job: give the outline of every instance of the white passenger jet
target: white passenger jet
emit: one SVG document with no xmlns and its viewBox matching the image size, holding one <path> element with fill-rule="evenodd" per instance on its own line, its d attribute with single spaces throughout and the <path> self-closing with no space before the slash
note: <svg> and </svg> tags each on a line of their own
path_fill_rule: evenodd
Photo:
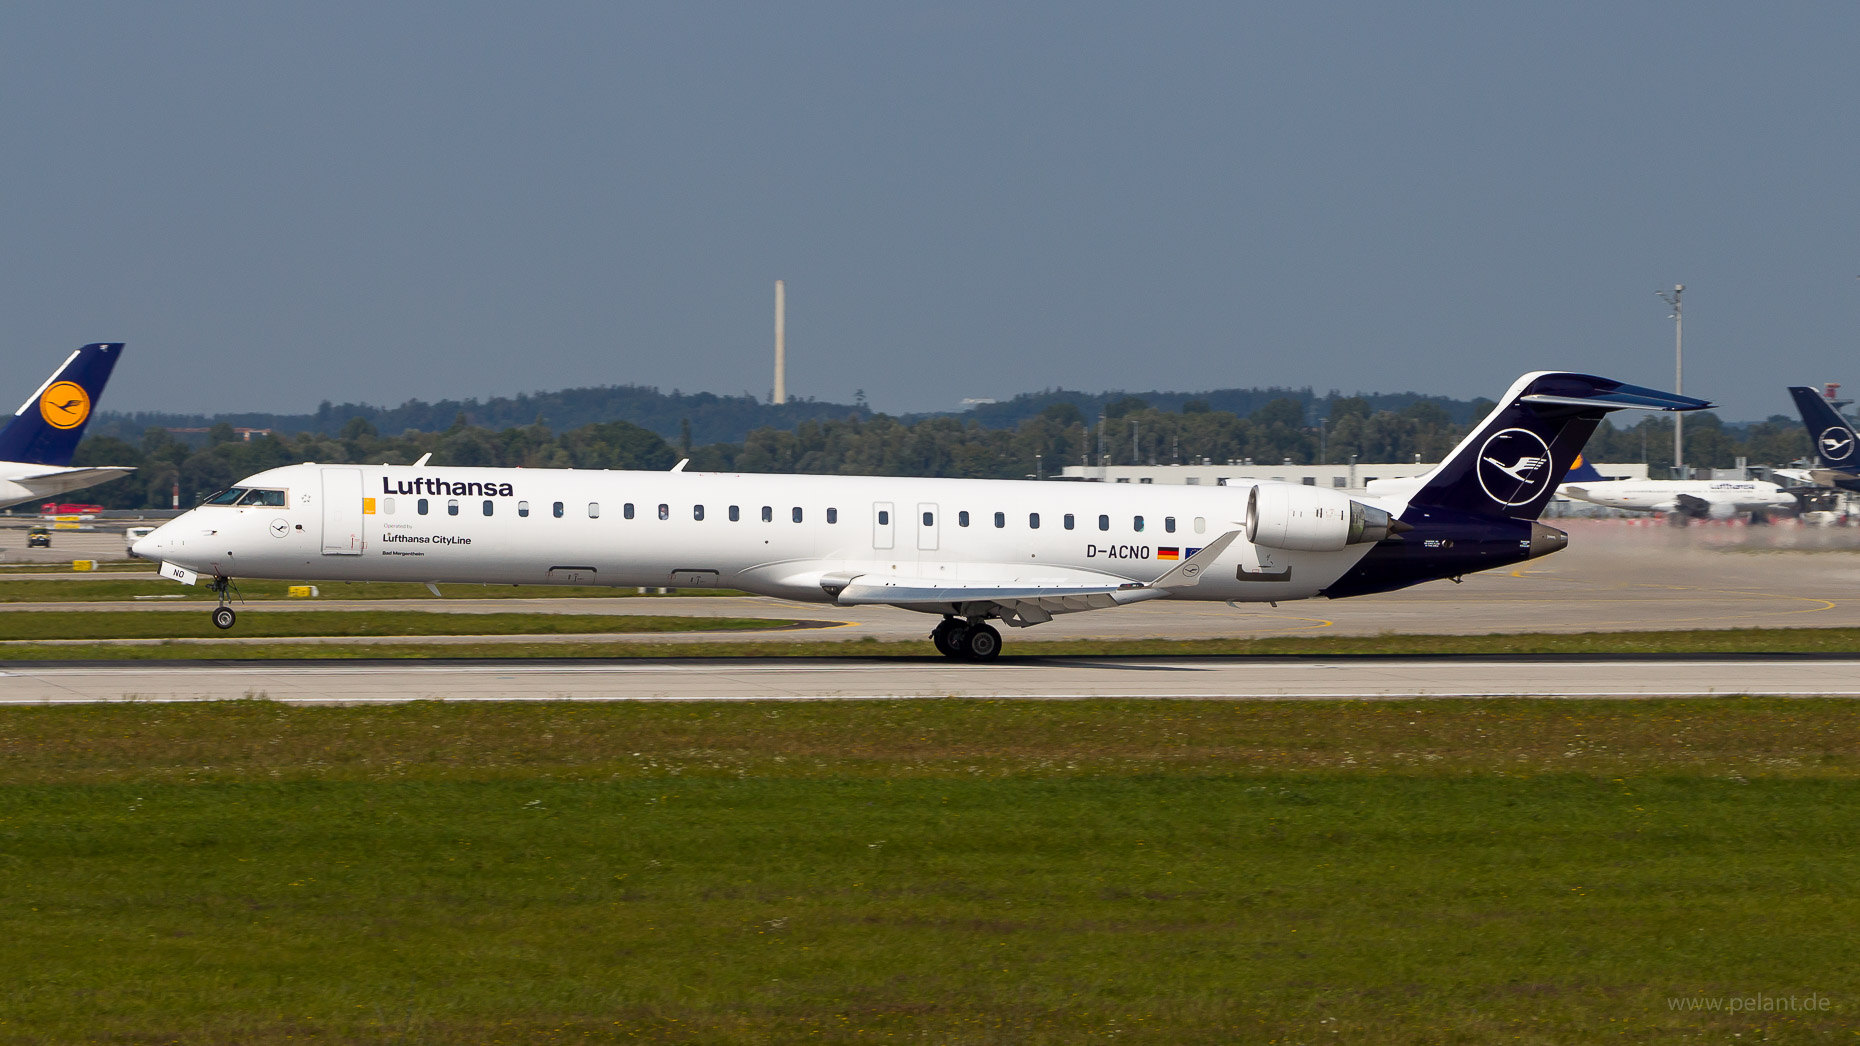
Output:
<svg viewBox="0 0 1860 1046">
<path fill-rule="evenodd" d="M 71 467 L 69 463 L 122 350 L 123 343 L 95 343 L 78 348 L 18 409 L 0 433 L 0 507 L 46 498 L 111 480 L 132 472 L 133 467 Z"/>
<path fill-rule="evenodd" d="M 1800 505 L 1796 497 L 1775 483 L 1753 480 L 1661 480 L 1605 479 L 1589 464 L 1578 462 L 1559 489 L 1562 495 L 1608 507 L 1632 511 L 1667 513 L 1681 524 L 1688 519 L 1727 519 L 1744 512 L 1761 519 L 1772 512 L 1792 510 Z"/>
<path fill-rule="evenodd" d="M 946 656 L 985 660 L 999 654 L 1001 639 L 991 620 L 1022 628 L 1072 613 L 1160 598 L 1263 602 L 1381 592 L 1535 558 L 1565 547 L 1568 536 L 1535 520 L 1603 415 L 1616 409 L 1699 410 L 1710 403 L 1581 374 L 1540 371 L 1522 376 L 1488 417 L 1409 496 L 1359 499 L 1327 489 L 1268 481 L 1245 487 L 1144 486 L 919 478 L 721 474 L 657 472 L 300 464 L 253 475 L 137 542 L 136 555 L 161 562 L 163 575 L 190 584 L 209 578 L 221 597 L 214 624 L 229 629 L 228 582 L 241 577 L 326 581 L 720 587 L 833 606 L 892 605 L 942 617 L 930 637 Z"/>
</svg>

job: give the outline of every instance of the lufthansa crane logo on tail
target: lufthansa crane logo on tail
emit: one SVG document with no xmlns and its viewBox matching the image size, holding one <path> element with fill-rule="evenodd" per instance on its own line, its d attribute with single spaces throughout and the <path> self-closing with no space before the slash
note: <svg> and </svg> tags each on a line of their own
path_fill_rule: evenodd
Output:
<svg viewBox="0 0 1860 1046">
<path fill-rule="evenodd" d="M 1833 426 L 1824 430 L 1819 437 L 1819 446 L 1822 454 L 1831 461 L 1840 461 L 1846 459 L 1854 453 L 1855 433 L 1844 426 Z"/>
<path fill-rule="evenodd" d="M 1527 504 L 1544 492 L 1552 478 L 1551 456 L 1547 443 L 1535 433 L 1523 428 L 1507 428 L 1487 438 L 1480 450 L 1477 465 L 1477 477 L 1482 488 L 1491 499 L 1507 508 Z"/>
<path fill-rule="evenodd" d="M 51 385 L 40 396 L 39 404 L 42 417 L 49 424 L 58 429 L 72 429 L 84 423 L 91 411 L 91 401 L 88 393 L 80 386 L 72 382 L 62 381 Z"/>
</svg>

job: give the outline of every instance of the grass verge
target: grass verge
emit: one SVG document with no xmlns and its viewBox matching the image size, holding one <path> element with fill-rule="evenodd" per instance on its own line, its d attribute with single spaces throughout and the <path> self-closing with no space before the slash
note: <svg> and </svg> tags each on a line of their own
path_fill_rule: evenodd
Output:
<svg viewBox="0 0 1860 1046">
<path fill-rule="evenodd" d="M 1693 631 L 1551 634 L 1304 636 L 1233 640 L 1092 640 L 1028 641 L 1012 635 L 1002 658 L 1146 656 L 1364 656 L 1765 654 L 1772 653 L 1842 654 L 1860 652 L 1860 628 L 1742 629 Z M 569 640 L 487 644 L 320 644 L 315 646 L 212 644 L 137 647 L 17 644 L 0 647 L 0 662 L 36 660 L 457 658 L 858 657 L 934 658 L 927 641 L 882 641 L 871 637 L 824 641 L 796 631 L 780 637 L 668 643 L 649 640 L 604 642 Z M 240 630 L 272 613 L 241 615 Z M 395 615 L 396 622 L 422 615 Z"/>
<path fill-rule="evenodd" d="M 9 990 L 0 994 L 0 1042 L 335 1042 L 1022 1043 L 1851 1041 L 1860 865 L 1860 725 L 1849 702 L 1734 700 L 1682 702 L 1438 702 L 1217 705 L 1188 702 L 862 702 L 828 705 L 409 705 L 386 708 L 290 708 L 263 702 L 0 709 L 0 920 Z M 1828 1010 L 1745 1013 L 1686 1009 L 1684 999 L 1827 998 Z"/>
</svg>

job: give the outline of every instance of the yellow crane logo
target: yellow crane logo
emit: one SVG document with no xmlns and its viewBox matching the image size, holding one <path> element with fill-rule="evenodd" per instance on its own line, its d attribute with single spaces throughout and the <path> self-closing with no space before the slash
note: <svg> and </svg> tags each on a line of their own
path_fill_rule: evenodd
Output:
<svg viewBox="0 0 1860 1046">
<path fill-rule="evenodd" d="M 82 424 L 87 418 L 91 409 L 91 401 L 87 392 L 74 382 L 56 382 L 46 389 L 40 398 L 41 415 L 47 423 L 58 429 L 70 429 Z"/>
</svg>

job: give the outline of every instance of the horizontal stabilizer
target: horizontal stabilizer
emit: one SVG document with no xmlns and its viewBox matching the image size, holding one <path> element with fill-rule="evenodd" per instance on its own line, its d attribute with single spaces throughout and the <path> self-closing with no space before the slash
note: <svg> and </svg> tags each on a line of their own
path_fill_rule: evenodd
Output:
<svg viewBox="0 0 1860 1046">
<path fill-rule="evenodd" d="M 42 471 L 6 477 L 12 482 L 27 489 L 33 497 L 51 496 L 89 487 L 125 476 L 135 471 L 134 467 L 110 467 L 49 468 Z"/>
</svg>

